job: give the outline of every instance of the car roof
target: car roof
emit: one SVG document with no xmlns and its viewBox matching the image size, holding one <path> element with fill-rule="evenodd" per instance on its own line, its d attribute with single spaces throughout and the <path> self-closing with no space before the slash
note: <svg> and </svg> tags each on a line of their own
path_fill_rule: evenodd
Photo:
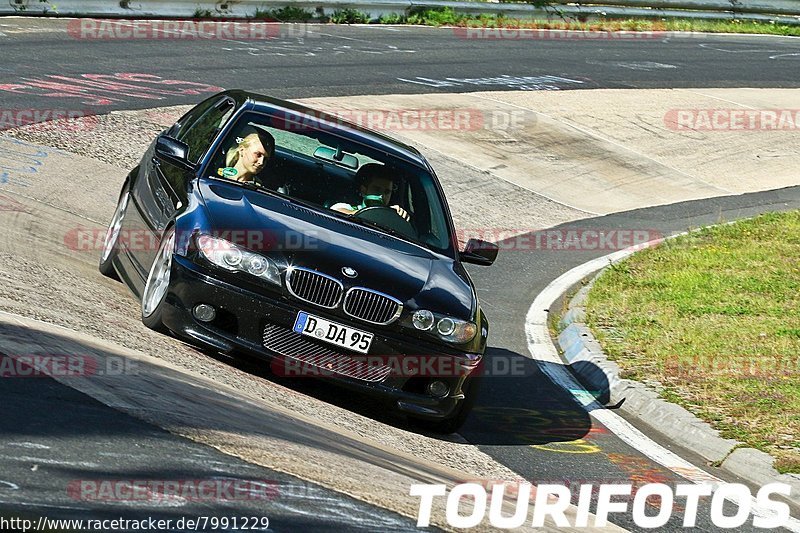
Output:
<svg viewBox="0 0 800 533">
<path fill-rule="evenodd" d="M 255 111 L 270 114 L 280 113 L 288 111 L 294 114 L 308 115 L 310 125 L 322 121 L 329 122 L 324 127 L 329 131 L 333 131 L 345 139 L 367 145 L 373 148 L 379 149 L 413 164 L 426 169 L 430 169 L 428 163 L 418 150 L 395 139 L 344 120 L 338 116 L 285 100 L 262 95 L 242 90 L 229 90 L 224 93 L 233 98 L 240 104 L 248 104 L 249 108 Z M 336 124 L 335 128 L 331 128 L 330 123 Z"/>
</svg>

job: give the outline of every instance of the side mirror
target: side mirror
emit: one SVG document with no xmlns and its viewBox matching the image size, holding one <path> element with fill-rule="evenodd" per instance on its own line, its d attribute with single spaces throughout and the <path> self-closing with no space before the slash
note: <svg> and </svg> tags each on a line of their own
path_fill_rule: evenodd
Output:
<svg viewBox="0 0 800 533">
<path fill-rule="evenodd" d="M 171 137 L 164 135 L 157 137 L 155 149 L 157 157 L 172 164 L 187 170 L 195 170 L 195 165 L 188 160 L 188 153 L 189 149 L 188 145 Z"/>
<path fill-rule="evenodd" d="M 484 266 L 492 265 L 496 259 L 499 249 L 496 244 L 477 239 L 470 239 L 467 243 L 463 252 L 459 253 L 461 261 Z"/>
</svg>

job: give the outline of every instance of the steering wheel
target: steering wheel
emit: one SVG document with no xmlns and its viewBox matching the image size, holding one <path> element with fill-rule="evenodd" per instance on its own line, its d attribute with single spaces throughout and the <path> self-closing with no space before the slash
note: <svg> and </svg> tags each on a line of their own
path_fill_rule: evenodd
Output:
<svg viewBox="0 0 800 533">
<path fill-rule="evenodd" d="M 417 235 L 412 223 L 401 216 L 393 208 L 386 206 L 368 206 L 354 213 L 350 216 L 378 224 L 379 225 L 385 227 L 405 236 L 416 239 Z"/>
</svg>

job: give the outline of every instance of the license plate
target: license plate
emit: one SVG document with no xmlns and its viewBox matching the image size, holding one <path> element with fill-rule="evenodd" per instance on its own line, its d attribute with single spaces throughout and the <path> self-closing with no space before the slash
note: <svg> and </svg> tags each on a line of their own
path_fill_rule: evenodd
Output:
<svg viewBox="0 0 800 533">
<path fill-rule="evenodd" d="M 368 353 L 373 338 L 373 334 L 331 321 L 303 312 L 299 312 L 293 329 L 297 333 L 315 338 L 322 341 L 350 350 L 356 351 L 364 354 Z"/>
</svg>

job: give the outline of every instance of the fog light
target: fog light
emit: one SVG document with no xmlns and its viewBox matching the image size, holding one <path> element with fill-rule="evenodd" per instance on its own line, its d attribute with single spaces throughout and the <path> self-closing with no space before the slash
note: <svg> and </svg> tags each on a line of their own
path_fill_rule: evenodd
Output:
<svg viewBox="0 0 800 533">
<path fill-rule="evenodd" d="M 440 397 L 447 395 L 449 392 L 449 388 L 447 384 L 442 381 L 437 380 L 429 383 L 427 387 L 427 391 L 431 396 Z"/>
<path fill-rule="evenodd" d="M 214 308 L 210 305 L 206 304 L 199 304 L 194 307 L 193 312 L 196 319 L 205 322 L 210 322 L 214 320 L 216 316 L 216 312 Z"/>
</svg>

